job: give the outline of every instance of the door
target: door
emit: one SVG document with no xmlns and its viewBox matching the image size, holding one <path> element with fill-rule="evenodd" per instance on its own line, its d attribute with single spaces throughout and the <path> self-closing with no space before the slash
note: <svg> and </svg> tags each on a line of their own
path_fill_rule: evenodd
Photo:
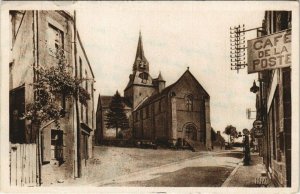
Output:
<svg viewBox="0 0 300 194">
<path fill-rule="evenodd" d="M 195 141 L 197 140 L 197 130 L 195 125 L 193 124 L 189 124 L 185 126 L 184 133 L 184 138 L 187 139 Z"/>
</svg>

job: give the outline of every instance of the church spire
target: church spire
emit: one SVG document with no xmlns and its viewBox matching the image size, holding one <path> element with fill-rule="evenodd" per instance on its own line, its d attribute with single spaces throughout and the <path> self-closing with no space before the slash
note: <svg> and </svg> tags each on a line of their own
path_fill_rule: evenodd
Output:
<svg viewBox="0 0 300 194">
<path fill-rule="evenodd" d="M 148 72 L 149 70 L 149 64 L 145 56 L 144 57 L 144 52 L 142 38 L 141 31 L 139 31 L 139 36 L 137 48 L 136 54 L 135 61 L 133 65 L 133 71 L 137 71 L 137 70 L 141 71 L 145 71 Z"/>
</svg>

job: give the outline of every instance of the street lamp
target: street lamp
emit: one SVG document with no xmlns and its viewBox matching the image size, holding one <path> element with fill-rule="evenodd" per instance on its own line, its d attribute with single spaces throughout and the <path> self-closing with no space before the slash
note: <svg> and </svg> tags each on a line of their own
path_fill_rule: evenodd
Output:
<svg viewBox="0 0 300 194">
<path fill-rule="evenodd" d="M 250 89 L 250 92 L 257 93 L 259 89 L 259 88 L 256 84 L 255 80 L 254 79 L 253 85 Z"/>
</svg>

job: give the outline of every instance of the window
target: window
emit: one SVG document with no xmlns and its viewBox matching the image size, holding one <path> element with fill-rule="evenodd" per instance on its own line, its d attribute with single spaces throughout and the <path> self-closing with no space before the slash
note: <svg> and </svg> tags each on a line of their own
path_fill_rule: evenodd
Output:
<svg viewBox="0 0 300 194">
<path fill-rule="evenodd" d="M 290 22 L 286 22 L 289 21 L 289 12 L 287 11 L 283 11 L 281 12 L 277 15 L 277 31 L 279 31 L 284 30 L 290 28 L 288 27 L 289 23 Z"/>
<path fill-rule="evenodd" d="M 48 35 L 47 41 L 49 50 L 49 54 L 56 57 L 56 55 L 59 49 L 63 49 L 64 45 L 63 44 L 64 37 L 63 31 L 60 30 L 51 24 L 49 22 L 48 26 L 47 37 Z"/>
<path fill-rule="evenodd" d="M 10 10 L 9 13 L 11 17 L 11 29 L 12 37 L 10 38 L 12 38 L 11 42 L 12 40 L 12 45 L 13 45 L 17 35 L 20 27 L 23 21 L 24 15 L 25 15 L 25 11 L 15 10 Z"/>
<path fill-rule="evenodd" d="M 25 89 L 26 88 L 22 87 L 10 91 L 10 96 L 9 100 L 10 106 L 9 104 L 10 124 L 10 133 L 9 138 L 11 143 L 23 143 L 27 142 L 25 132 L 25 120 L 20 119 L 25 112 Z M 30 138 L 29 141 L 34 143 L 35 139 L 32 133 L 29 138 Z"/>
<path fill-rule="evenodd" d="M 188 111 L 192 111 L 193 109 L 193 96 L 191 95 L 187 95 L 185 101 L 186 99 L 186 106 Z"/>
<path fill-rule="evenodd" d="M 144 69 L 146 68 L 146 63 L 142 61 L 140 61 L 139 64 L 139 68 Z"/>
<path fill-rule="evenodd" d="M 52 129 L 51 132 L 51 158 L 54 159 L 59 160 L 59 161 L 63 160 L 63 131 L 61 130 Z"/>
<path fill-rule="evenodd" d="M 142 73 L 140 73 L 139 76 L 142 80 L 141 82 L 144 83 L 146 83 L 148 79 L 148 73 L 144 72 Z"/>
</svg>

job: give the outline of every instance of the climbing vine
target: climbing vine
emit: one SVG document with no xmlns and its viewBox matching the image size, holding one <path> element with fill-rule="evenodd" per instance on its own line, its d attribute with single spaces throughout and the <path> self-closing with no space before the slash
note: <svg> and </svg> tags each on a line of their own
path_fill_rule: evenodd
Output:
<svg viewBox="0 0 300 194">
<path fill-rule="evenodd" d="M 81 86 L 82 81 L 88 81 L 88 79 L 80 79 L 73 75 L 71 66 L 67 64 L 64 53 L 63 49 L 58 49 L 56 56 L 56 61 L 57 63 L 48 67 L 34 67 L 37 77 L 37 81 L 31 84 L 33 88 L 35 96 L 35 100 L 31 103 L 27 104 L 24 119 L 27 119 L 39 124 L 53 120 L 59 127 L 59 119 L 65 115 L 66 111 L 62 106 L 62 100 L 72 98 L 76 101 L 77 100 L 83 104 L 83 105 L 87 106 L 87 101 L 90 100 L 90 95 L 86 89 Z"/>
</svg>

